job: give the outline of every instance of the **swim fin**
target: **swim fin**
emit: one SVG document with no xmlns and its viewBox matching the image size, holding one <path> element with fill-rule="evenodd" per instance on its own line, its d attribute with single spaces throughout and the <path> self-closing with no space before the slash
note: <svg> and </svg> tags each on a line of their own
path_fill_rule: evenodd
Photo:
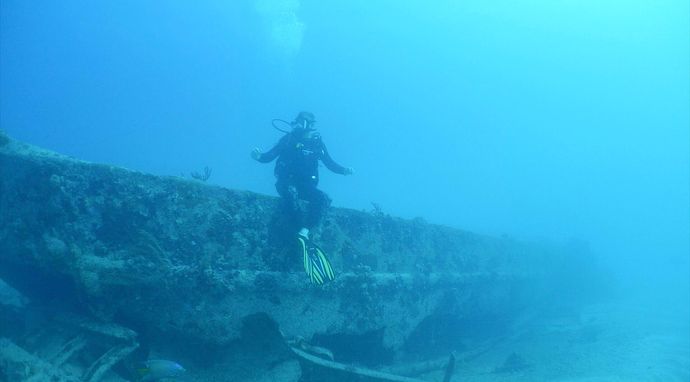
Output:
<svg viewBox="0 0 690 382">
<path fill-rule="evenodd" d="M 303 236 L 298 236 L 298 241 L 303 257 L 304 268 L 312 283 L 319 285 L 326 283 L 324 282 L 334 280 L 335 276 L 331 265 L 322 249 Z"/>
</svg>

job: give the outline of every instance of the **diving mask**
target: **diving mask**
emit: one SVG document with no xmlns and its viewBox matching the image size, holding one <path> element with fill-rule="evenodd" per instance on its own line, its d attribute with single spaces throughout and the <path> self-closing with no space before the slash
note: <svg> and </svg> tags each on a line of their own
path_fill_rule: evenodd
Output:
<svg viewBox="0 0 690 382">
<path fill-rule="evenodd" d="M 317 129 L 314 126 L 316 122 L 316 121 L 312 120 L 302 119 L 295 122 L 293 126 L 296 128 L 301 129 L 308 131 L 312 131 Z"/>
</svg>

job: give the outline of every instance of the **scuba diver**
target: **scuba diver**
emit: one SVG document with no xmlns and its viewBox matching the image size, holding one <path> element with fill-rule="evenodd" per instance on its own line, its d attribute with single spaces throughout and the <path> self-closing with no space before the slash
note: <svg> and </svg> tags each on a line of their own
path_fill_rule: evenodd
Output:
<svg viewBox="0 0 690 382">
<path fill-rule="evenodd" d="M 267 152 L 263 152 L 257 147 L 251 153 L 252 158 L 262 163 L 268 163 L 277 158 L 274 173 L 277 180 L 275 186 L 282 200 L 282 206 L 288 218 L 300 227 L 296 237 L 303 257 L 305 270 L 313 284 L 322 284 L 326 281 L 334 279 L 334 274 L 331 266 L 323 251 L 309 239 L 309 231 L 318 225 L 331 202 L 330 198 L 322 191 L 316 188 L 319 180 L 318 163 L 320 159 L 330 171 L 344 175 L 350 175 L 354 172 L 352 168 L 339 165 L 331 158 L 319 133 L 314 126 L 316 122 L 313 114 L 302 110 L 292 123 L 281 121 L 290 125 L 292 131 L 284 131 L 273 125 L 277 129 L 286 133 L 274 147 Z M 307 213 L 303 217 L 299 207 L 299 200 L 308 201 Z"/>
</svg>

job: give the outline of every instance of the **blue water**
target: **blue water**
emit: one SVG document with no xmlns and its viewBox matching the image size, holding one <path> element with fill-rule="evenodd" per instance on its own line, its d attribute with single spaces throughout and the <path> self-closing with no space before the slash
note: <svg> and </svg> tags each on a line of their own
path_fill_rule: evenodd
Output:
<svg viewBox="0 0 690 382">
<path fill-rule="evenodd" d="M 162 175 L 185 175 L 209 165 L 213 170 L 210 183 L 275 195 L 272 166 L 258 164 L 248 157 L 252 147 L 270 148 L 282 135 L 269 125 L 272 118 L 292 119 L 301 109 L 314 112 L 326 144 L 335 161 L 355 169 L 355 176 L 345 177 L 322 170 L 321 186 L 337 206 L 370 210 L 373 202 L 392 215 L 415 217 L 476 232 L 527 239 L 584 240 L 628 288 L 651 289 L 663 296 L 679 296 L 671 303 L 686 308 L 690 270 L 690 6 L 687 1 L 642 2 L 616 1 L 334 1 L 265 0 L 189 2 L 180 1 L 34 2 L 6 0 L 0 3 L 0 127 L 15 138 L 89 161 L 108 163 Z"/>
</svg>

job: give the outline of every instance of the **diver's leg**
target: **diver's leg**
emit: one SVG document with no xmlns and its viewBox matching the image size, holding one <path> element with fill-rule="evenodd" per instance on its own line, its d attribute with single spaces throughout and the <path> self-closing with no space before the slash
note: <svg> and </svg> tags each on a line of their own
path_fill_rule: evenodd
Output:
<svg viewBox="0 0 690 382">
<path fill-rule="evenodd" d="M 305 270 L 310 277 L 312 283 L 320 285 L 335 278 L 335 274 L 332 267 L 323 250 L 310 240 L 303 242 L 305 243 L 303 257 Z M 304 230 L 308 233 L 308 229 L 312 229 L 318 226 L 331 202 L 330 198 L 323 192 L 317 189 L 315 184 L 303 189 L 299 189 L 300 193 L 300 198 L 309 202 L 307 213 L 305 217 L 305 226 Z M 302 235 L 306 238 L 309 236 Z"/>
<path fill-rule="evenodd" d="M 276 189 L 281 197 L 281 209 L 285 217 L 289 220 L 291 224 L 298 227 L 302 225 L 302 221 L 298 202 L 299 196 L 296 186 L 288 181 L 279 179 L 276 183 Z"/>
<path fill-rule="evenodd" d="M 305 219 L 304 226 L 309 229 L 313 229 L 319 225 L 326 211 L 331 203 L 331 199 L 323 192 L 319 190 L 314 186 L 312 186 L 303 190 L 303 198 L 309 202 L 308 210 Z"/>
</svg>

